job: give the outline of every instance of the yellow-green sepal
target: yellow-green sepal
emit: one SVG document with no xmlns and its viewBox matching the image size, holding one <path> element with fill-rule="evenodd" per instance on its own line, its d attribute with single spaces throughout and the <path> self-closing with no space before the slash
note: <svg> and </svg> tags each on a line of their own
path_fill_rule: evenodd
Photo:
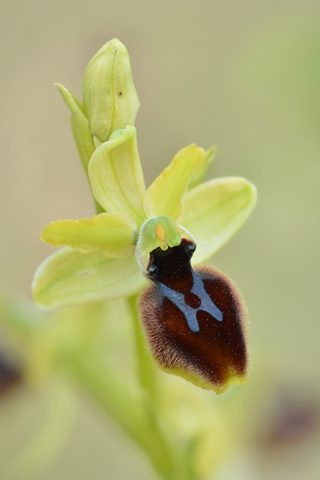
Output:
<svg viewBox="0 0 320 480">
<path fill-rule="evenodd" d="M 81 103 L 67 88 L 57 82 L 55 85 L 61 94 L 64 100 L 71 112 L 71 126 L 73 135 L 79 155 L 83 167 L 87 175 L 88 165 L 89 161 L 94 151 L 93 137 L 92 137 L 88 120 L 83 112 Z"/>
<path fill-rule="evenodd" d="M 187 188 L 189 182 L 195 170 L 201 163 L 205 155 L 204 149 L 198 147 L 193 143 L 178 152 L 168 167 L 164 169 L 160 175 L 153 182 L 146 192 L 144 202 L 144 207 L 147 217 L 167 216 L 176 221 L 183 211 L 182 198 Z"/>
<path fill-rule="evenodd" d="M 119 257 L 128 255 L 134 251 L 136 241 L 138 237 L 138 233 L 137 224 L 131 216 L 117 212 L 111 212 L 109 213 L 102 213 L 98 215 L 94 215 L 92 219 L 84 218 L 73 220 L 66 219 L 52 222 L 45 227 L 41 235 L 41 239 L 55 247 L 64 246 L 69 246 L 83 253 L 97 251 L 112 257 Z"/>
<path fill-rule="evenodd" d="M 118 258 L 111 258 L 97 252 L 83 254 L 68 247 L 64 247 L 46 259 L 39 267 L 35 274 L 32 288 L 35 301 L 40 307 L 52 309 L 71 306 L 87 302 L 130 296 L 140 292 L 146 284 L 146 280 L 141 273 L 134 255 Z"/>
<path fill-rule="evenodd" d="M 125 46 L 117 39 L 113 39 L 104 45 L 91 60 L 86 69 L 83 81 L 83 110 L 90 123 L 90 129 L 93 136 L 97 137 L 100 143 L 106 142 L 114 130 L 123 129 L 128 125 L 133 125 L 140 105 L 133 81 L 132 76 L 129 55 Z"/>
<path fill-rule="evenodd" d="M 143 200 L 145 192 L 145 185 L 137 145 L 136 134 L 136 130 L 134 126 L 127 126 L 125 130 L 116 130 L 111 136 L 109 140 L 98 147 L 90 159 L 88 173 L 93 194 L 97 202 L 108 212 L 117 211 L 131 215 L 140 226 L 145 219 L 143 208 Z"/>
<path fill-rule="evenodd" d="M 197 248 L 193 256 L 193 264 L 201 263 L 210 257 L 232 237 L 243 224 L 251 213 L 256 203 L 256 189 L 254 185 L 244 178 L 238 177 L 226 177 L 212 180 L 204 183 L 188 191 L 184 198 L 185 211 L 179 219 L 179 224 L 183 225 L 195 238 L 197 242 Z"/>
<path fill-rule="evenodd" d="M 217 148 L 215 147 L 211 147 L 205 151 L 205 155 L 203 160 L 201 164 L 196 168 L 188 185 L 189 190 L 190 189 L 195 187 L 198 185 L 203 182 L 205 176 L 208 169 L 208 168 L 213 160 L 216 156 L 217 152 Z"/>
</svg>

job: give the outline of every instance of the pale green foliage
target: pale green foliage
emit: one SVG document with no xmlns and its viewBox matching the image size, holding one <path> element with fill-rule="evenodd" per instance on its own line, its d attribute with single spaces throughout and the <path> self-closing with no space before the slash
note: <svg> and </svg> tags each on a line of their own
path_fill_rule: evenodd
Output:
<svg viewBox="0 0 320 480">
<path fill-rule="evenodd" d="M 33 285 L 34 298 L 39 305 L 46 308 L 59 308 L 82 303 L 120 297 L 126 297 L 134 294 L 145 286 L 146 282 L 137 265 L 134 255 L 127 256 L 120 258 L 112 258 L 98 252 L 83 254 L 66 246 L 46 259 L 35 274 Z"/>
</svg>

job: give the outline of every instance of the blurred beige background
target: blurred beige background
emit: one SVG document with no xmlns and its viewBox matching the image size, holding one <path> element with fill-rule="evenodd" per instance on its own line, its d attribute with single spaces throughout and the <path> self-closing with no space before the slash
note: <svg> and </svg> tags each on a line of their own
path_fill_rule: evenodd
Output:
<svg viewBox="0 0 320 480">
<path fill-rule="evenodd" d="M 51 219 L 87 217 L 95 213 L 69 128 L 69 113 L 52 82 L 61 82 L 80 97 L 82 76 L 87 63 L 100 47 L 111 38 L 118 37 L 129 49 L 135 83 L 141 103 L 137 124 L 140 153 L 148 185 L 183 145 L 193 142 L 205 147 L 217 144 L 219 152 L 209 176 L 237 175 L 246 177 L 257 185 L 259 194 L 258 208 L 242 230 L 211 261 L 239 284 L 249 307 L 251 323 L 250 335 L 253 354 L 253 379 L 248 387 L 254 389 L 254 382 L 263 382 L 263 375 L 276 375 L 275 383 L 314 403 L 320 409 L 319 287 L 320 125 L 320 3 L 314 0 L 244 1 L 125 0 L 118 2 L 95 0 L 89 2 L 69 1 L 2 1 L 0 20 L 1 50 L 1 187 L 1 228 L 0 271 L 1 290 L 31 300 L 30 285 L 35 267 L 53 250 L 39 241 L 39 232 Z M 148 463 L 112 424 L 106 426 L 87 406 L 81 405 L 81 418 L 67 446 L 43 480 L 75 478 L 151 479 Z M 318 429 L 312 432 L 292 445 L 255 455 L 250 466 L 257 480 L 300 479 L 320 479 Z M 0 412 L 0 459 L 14 449 L 14 436 L 34 407 L 32 398 L 7 398 Z M 259 404 L 253 409 L 259 418 Z M 26 412 L 19 413 L 22 402 Z"/>
</svg>

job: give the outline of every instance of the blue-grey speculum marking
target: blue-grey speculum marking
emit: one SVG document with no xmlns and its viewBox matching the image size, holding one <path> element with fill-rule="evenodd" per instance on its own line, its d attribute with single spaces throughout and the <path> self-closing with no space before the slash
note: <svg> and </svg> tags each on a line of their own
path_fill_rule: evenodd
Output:
<svg viewBox="0 0 320 480">
<path fill-rule="evenodd" d="M 203 284 L 202 278 L 193 271 L 192 273 L 193 277 L 193 286 L 190 292 L 200 297 L 201 303 L 199 307 L 195 308 L 188 306 L 185 301 L 184 294 L 176 291 L 165 285 L 159 282 L 159 287 L 163 295 L 169 299 L 184 315 L 189 328 L 194 334 L 200 331 L 199 324 L 197 318 L 197 312 L 201 310 L 206 312 L 215 318 L 219 322 L 223 322 L 223 312 L 218 308 L 205 290 Z"/>
</svg>

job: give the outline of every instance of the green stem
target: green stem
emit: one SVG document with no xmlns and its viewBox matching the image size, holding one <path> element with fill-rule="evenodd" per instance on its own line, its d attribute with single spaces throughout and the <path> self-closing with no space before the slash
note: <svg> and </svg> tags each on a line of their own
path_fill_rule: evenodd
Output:
<svg viewBox="0 0 320 480">
<path fill-rule="evenodd" d="M 172 458 L 172 465 L 169 470 L 163 470 L 159 464 L 157 468 L 166 480 L 192 480 L 193 478 L 190 467 L 190 463 L 182 451 L 179 451 L 179 446 L 174 444 L 174 431 L 169 435 L 164 429 L 162 423 L 162 415 L 160 410 L 159 397 L 159 391 L 157 381 L 157 373 L 154 362 L 146 349 L 145 341 L 138 315 L 137 304 L 137 296 L 132 296 L 128 300 L 134 327 L 134 337 L 137 355 L 138 370 L 138 374 L 141 387 L 144 392 L 144 405 L 147 418 L 152 429 L 159 438 L 163 439 Z"/>
<path fill-rule="evenodd" d="M 157 469 L 166 480 L 177 480 L 174 465 L 176 463 L 175 456 L 175 450 L 172 441 L 165 432 L 162 423 L 159 401 L 159 394 L 157 382 L 157 373 L 154 362 L 152 358 L 147 350 L 143 333 L 138 314 L 138 309 L 137 307 L 138 295 L 128 298 L 128 304 L 130 309 L 134 333 L 134 338 L 137 356 L 138 377 L 143 395 L 143 408 L 150 428 L 157 440 L 157 444 L 160 441 L 165 447 L 167 457 L 166 462 L 159 464 L 153 456 L 152 451 L 149 453 L 154 464 Z M 166 468 L 166 464 L 171 457 L 170 468 Z"/>
<path fill-rule="evenodd" d="M 133 321 L 134 335 L 137 357 L 138 373 L 140 384 L 142 388 L 151 401 L 157 402 L 158 397 L 157 392 L 157 374 L 154 363 L 146 348 L 145 341 L 138 316 L 137 305 L 137 300 L 138 296 L 133 296 L 128 299 L 131 315 Z"/>
</svg>

